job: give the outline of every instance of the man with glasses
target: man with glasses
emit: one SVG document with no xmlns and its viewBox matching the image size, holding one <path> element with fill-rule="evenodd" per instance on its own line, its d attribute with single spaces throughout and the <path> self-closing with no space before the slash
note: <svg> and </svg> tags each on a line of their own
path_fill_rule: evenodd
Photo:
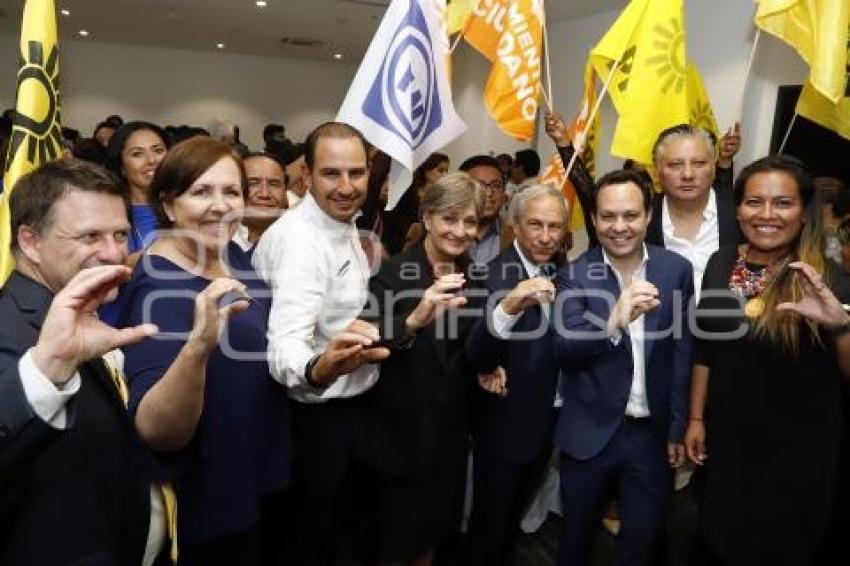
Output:
<svg viewBox="0 0 850 566">
<path fill-rule="evenodd" d="M 483 155 L 476 155 L 463 162 L 459 169 L 483 185 L 486 192 L 486 199 L 483 212 L 479 220 L 478 234 L 470 250 L 470 256 L 475 263 L 486 264 L 494 258 L 513 241 L 513 233 L 507 223 L 501 221 L 499 213 L 505 200 L 506 190 L 506 184 L 498 162 L 494 157 Z"/>
</svg>

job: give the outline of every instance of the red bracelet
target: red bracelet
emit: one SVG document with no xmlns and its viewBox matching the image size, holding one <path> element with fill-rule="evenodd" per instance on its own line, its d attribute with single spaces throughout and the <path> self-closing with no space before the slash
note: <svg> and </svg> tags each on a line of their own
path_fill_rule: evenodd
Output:
<svg viewBox="0 0 850 566">
<path fill-rule="evenodd" d="M 691 417 L 689 419 L 690 421 L 694 421 L 703 422 L 703 418 Z"/>
</svg>

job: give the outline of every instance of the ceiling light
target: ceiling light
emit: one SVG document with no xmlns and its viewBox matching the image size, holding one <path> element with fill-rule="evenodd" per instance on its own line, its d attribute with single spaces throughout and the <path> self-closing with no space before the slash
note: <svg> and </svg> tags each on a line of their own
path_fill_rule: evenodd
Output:
<svg viewBox="0 0 850 566">
<path fill-rule="evenodd" d="M 264 0 L 257 0 L 255 3 L 257 7 L 263 8 L 267 6 L 267 2 Z"/>
<path fill-rule="evenodd" d="M 82 29 L 77 33 L 82 37 L 88 37 L 90 34 L 87 30 L 83 29 Z"/>
<path fill-rule="evenodd" d="M 217 43 L 216 46 L 219 49 L 223 49 L 225 48 L 225 44 L 223 43 Z"/>
<path fill-rule="evenodd" d="M 334 59 L 339 60 L 340 60 L 343 58 L 343 54 L 341 53 L 334 53 L 333 55 Z"/>
<path fill-rule="evenodd" d="M 60 12 L 63 16 L 70 16 L 70 10 L 66 9 L 61 9 Z"/>
</svg>

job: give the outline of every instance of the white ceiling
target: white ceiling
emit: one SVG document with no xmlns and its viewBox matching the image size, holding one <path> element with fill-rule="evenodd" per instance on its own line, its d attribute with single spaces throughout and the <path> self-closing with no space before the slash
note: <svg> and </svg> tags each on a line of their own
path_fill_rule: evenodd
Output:
<svg viewBox="0 0 850 566">
<path fill-rule="evenodd" d="M 266 8 L 258 8 L 253 0 L 56 0 L 57 10 L 68 9 L 71 16 L 58 15 L 61 38 L 79 38 L 78 31 L 84 29 L 91 33 L 87 40 L 167 47 L 182 49 L 216 51 L 216 44 L 223 43 L 225 52 L 232 53 L 317 60 L 331 60 L 334 53 L 343 53 L 343 61 L 354 62 L 361 58 L 390 0 L 267 0 Z M 550 23 L 624 7 L 628 0 L 548 0 L 547 7 Z M 23 0 L 0 0 L 0 32 L 18 34 Z M 319 44 L 308 47 L 281 44 L 281 38 L 317 40 Z"/>
</svg>

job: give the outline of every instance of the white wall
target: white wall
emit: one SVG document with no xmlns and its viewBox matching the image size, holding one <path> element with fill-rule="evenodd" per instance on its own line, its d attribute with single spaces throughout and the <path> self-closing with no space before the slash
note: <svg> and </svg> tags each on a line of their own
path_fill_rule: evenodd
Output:
<svg viewBox="0 0 850 566">
<path fill-rule="evenodd" d="M 742 125 L 743 146 L 736 161 L 737 168 L 768 152 L 774 112 L 777 86 L 784 84 L 799 84 L 806 76 L 806 66 L 795 53 L 783 43 L 765 34 L 761 35 L 748 85 L 744 96 L 744 81 L 755 33 L 752 24 L 754 4 L 741 0 L 686 0 L 687 51 L 701 72 L 720 128 L 724 130 L 731 125 L 740 111 L 741 102 L 744 97 Z M 583 70 L 589 49 L 595 45 L 620 13 L 614 11 L 558 24 L 549 29 L 549 39 L 552 51 L 553 84 L 555 107 L 570 118 L 576 112 L 583 85 Z M 615 114 L 608 100 L 602 106 L 603 132 L 597 171 L 603 172 L 619 166 L 622 160 L 607 154 L 615 123 Z M 546 154 L 551 143 L 545 139 L 540 139 L 541 152 Z"/>
</svg>

